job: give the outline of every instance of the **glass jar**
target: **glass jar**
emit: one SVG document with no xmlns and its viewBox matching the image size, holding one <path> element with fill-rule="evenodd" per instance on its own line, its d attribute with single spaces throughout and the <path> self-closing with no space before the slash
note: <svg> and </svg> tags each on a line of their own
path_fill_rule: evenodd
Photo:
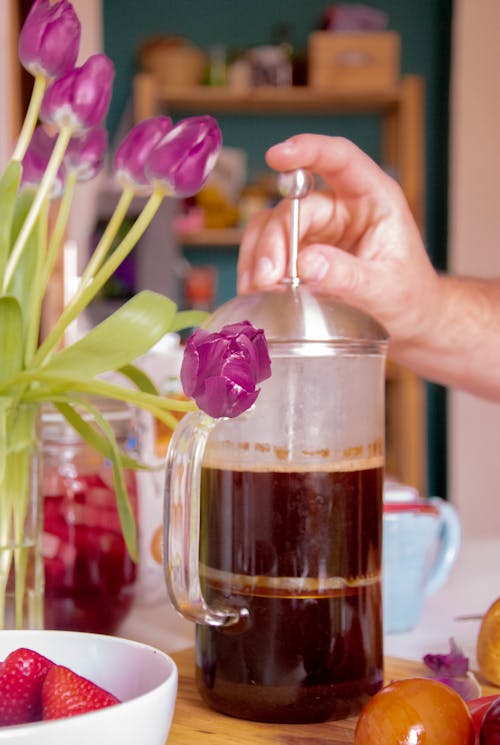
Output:
<svg viewBox="0 0 500 745">
<path fill-rule="evenodd" d="M 98 633 L 113 633 L 132 607 L 137 569 L 127 550 L 122 534 L 116 502 L 111 462 L 88 445 L 53 407 L 47 407 L 42 414 L 42 438 L 44 517 L 43 548 L 45 575 L 45 628 L 76 630 Z M 133 456 L 136 443 L 134 410 L 126 404 L 106 399 L 98 399 L 95 403 L 106 420 L 113 429 L 118 446 Z M 137 492 L 135 470 L 125 470 L 125 482 L 133 510 L 137 519 Z"/>
</svg>

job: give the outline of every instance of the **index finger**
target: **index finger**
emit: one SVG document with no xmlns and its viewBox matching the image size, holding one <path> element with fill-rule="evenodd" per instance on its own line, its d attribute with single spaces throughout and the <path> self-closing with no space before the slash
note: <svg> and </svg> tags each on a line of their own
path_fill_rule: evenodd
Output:
<svg viewBox="0 0 500 745">
<path fill-rule="evenodd" d="M 271 168 L 278 171 L 285 171 L 305 168 L 320 176 L 337 194 L 348 197 L 359 197 L 370 193 L 379 195 L 384 192 L 387 185 L 394 182 L 367 154 L 346 138 L 312 134 L 299 134 L 270 148 L 266 154 L 266 161 Z"/>
</svg>

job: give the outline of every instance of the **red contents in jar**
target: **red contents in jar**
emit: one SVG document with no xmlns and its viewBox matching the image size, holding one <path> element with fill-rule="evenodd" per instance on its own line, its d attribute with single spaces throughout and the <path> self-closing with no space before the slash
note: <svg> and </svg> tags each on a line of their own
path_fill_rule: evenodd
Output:
<svg viewBox="0 0 500 745">
<path fill-rule="evenodd" d="M 68 469 L 62 474 L 55 468 L 46 468 L 44 476 L 44 524 L 43 547 L 45 570 L 45 627 L 51 629 L 64 629 L 100 633 L 113 633 L 131 608 L 133 597 L 133 587 L 136 577 L 136 567 L 128 553 L 121 531 L 110 467 L 102 467 L 103 473 L 90 472 L 82 474 L 68 475 Z M 126 483 L 133 510 L 137 515 L 137 500 L 135 474 L 130 470 L 126 474 Z"/>
</svg>

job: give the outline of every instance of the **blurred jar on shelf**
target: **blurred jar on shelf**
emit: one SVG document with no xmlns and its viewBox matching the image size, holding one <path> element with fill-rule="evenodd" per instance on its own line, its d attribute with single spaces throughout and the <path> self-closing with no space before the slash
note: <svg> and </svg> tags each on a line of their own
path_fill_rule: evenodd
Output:
<svg viewBox="0 0 500 745">
<path fill-rule="evenodd" d="M 292 85 L 292 65 L 288 49 L 283 45 L 262 45 L 249 49 L 246 55 L 251 67 L 251 77 L 253 86 L 261 86 L 288 87 Z"/>
<path fill-rule="evenodd" d="M 53 406 L 46 406 L 42 415 L 43 481 L 44 513 L 43 548 L 45 572 L 45 628 L 64 629 L 101 633 L 113 633 L 132 608 L 137 569 L 127 550 L 122 534 L 116 500 L 111 463 L 83 440 Z M 118 446 L 132 456 L 136 455 L 137 438 L 135 412 L 128 404 L 105 399 L 97 399 L 94 403 L 113 430 Z M 132 508 L 137 519 L 137 488 L 135 471 L 126 469 L 125 481 Z"/>
</svg>

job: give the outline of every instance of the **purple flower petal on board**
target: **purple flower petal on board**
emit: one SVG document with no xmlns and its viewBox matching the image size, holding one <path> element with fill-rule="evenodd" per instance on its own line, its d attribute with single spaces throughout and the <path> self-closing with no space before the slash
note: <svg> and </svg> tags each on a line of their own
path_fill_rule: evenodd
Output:
<svg viewBox="0 0 500 745">
<path fill-rule="evenodd" d="M 450 648 L 450 652 L 446 654 L 426 654 L 423 658 L 424 664 L 434 673 L 444 677 L 453 677 L 466 675 L 469 669 L 469 660 L 455 642 L 453 638 L 449 639 Z"/>
<path fill-rule="evenodd" d="M 466 675 L 454 677 L 450 676 L 440 677 L 432 677 L 433 680 L 436 680 L 452 688 L 466 701 L 472 700 L 481 696 L 481 688 L 473 673 L 469 672 Z"/>
</svg>

